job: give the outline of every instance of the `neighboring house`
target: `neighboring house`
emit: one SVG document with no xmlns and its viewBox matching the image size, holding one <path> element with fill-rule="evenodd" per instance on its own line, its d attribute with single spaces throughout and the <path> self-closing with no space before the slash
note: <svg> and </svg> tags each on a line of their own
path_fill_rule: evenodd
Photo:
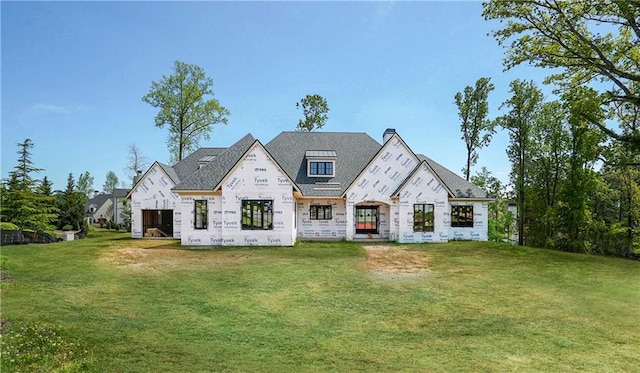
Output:
<svg viewBox="0 0 640 373">
<path fill-rule="evenodd" d="M 228 148 L 201 148 L 172 167 L 156 162 L 136 183 L 128 196 L 132 204 L 132 237 L 154 236 L 158 235 L 180 238 L 183 245 L 203 245 L 228 246 L 261 245 L 292 246 L 296 239 L 376 239 L 402 242 L 446 242 L 454 239 L 487 240 L 488 204 L 492 199 L 486 192 L 458 176 L 424 155 L 416 155 L 393 129 L 387 129 L 382 145 L 365 133 L 307 132 L 283 132 L 265 145 L 249 134 Z"/>
<path fill-rule="evenodd" d="M 124 209 L 127 202 L 127 197 L 129 190 L 125 189 L 115 189 L 113 194 L 100 193 L 96 192 L 92 198 L 85 204 L 85 210 L 87 219 L 90 224 L 98 224 L 101 218 L 105 221 L 114 221 L 114 213 L 112 208 L 114 199 L 114 196 L 117 201 L 115 214 L 116 214 L 118 224 L 123 224 L 123 219 L 120 214 Z"/>
</svg>

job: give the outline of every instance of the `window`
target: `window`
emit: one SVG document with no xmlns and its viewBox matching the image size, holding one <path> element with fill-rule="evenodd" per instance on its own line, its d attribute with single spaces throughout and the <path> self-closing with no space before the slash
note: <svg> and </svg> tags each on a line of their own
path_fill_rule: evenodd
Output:
<svg viewBox="0 0 640 373">
<path fill-rule="evenodd" d="M 308 171 L 309 176 L 334 176 L 334 170 L 333 172 L 334 161 L 309 161 L 309 173 Z"/>
<path fill-rule="evenodd" d="M 332 218 L 332 206 L 328 205 L 311 205 L 310 208 L 310 219 L 313 220 L 331 220 Z"/>
<path fill-rule="evenodd" d="M 473 206 L 452 206 L 451 213 L 451 227 L 473 227 Z"/>
<path fill-rule="evenodd" d="M 273 230 L 273 200 L 242 200 L 242 230 Z"/>
<path fill-rule="evenodd" d="M 414 204 L 414 222 L 413 224 L 414 228 L 414 232 L 434 232 L 434 204 Z"/>
<path fill-rule="evenodd" d="M 194 222 L 195 220 L 194 227 L 196 229 L 207 229 L 207 218 L 208 214 L 207 207 L 207 200 L 195 200 L 195 210 L 194 208 L 195 217 Z"/>
</svg>

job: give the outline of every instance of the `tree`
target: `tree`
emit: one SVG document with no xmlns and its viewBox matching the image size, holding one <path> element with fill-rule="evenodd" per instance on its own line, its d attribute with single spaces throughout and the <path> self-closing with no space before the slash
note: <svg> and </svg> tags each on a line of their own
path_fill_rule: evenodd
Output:
<svg viewBox="0 0 640 373">
<path fill-rule="evenodd" d="M 103 191 L 108 194 L 113 194 L 118 185 L 119 180 L 117 176 L 113 171 L 109 171 L 106 175 L 106 179 L 104 184 L 103 185 Z"/>
<path fill-rule="evenodd" d="M 53 189 L 53 185 L 52 182 L 47 178 L 49 177 L 45 176 L 40 183 L 37 188 L 37 193 L 44 196 L 52 196 L 53 192 L 52 187 Z"/>
<path fill-rule="evenodd" d="M 512 214 L 508 209 L 508 201 L 505 189 L 500 180 L 493 176 L 486 167 L 482 167 L 481 171 L 471 177 L 471 182 L 485 190 L 495 198 L 489 205 L 488 228 L 488 240 L 493 241 L 502 242 L 511 238 L 512 227 L 514 218 Z"/>
<path fill-rule="evenodd" d="M 83 192 L 78 190 L 72 174 L 70 173 L 68 177 L 66 189 L 62 192 L 58 194 L 58 203 L 59 213 L 58 228 L 63 229 L 68 229 L 69 225 L 74 230 L 82 230 L 85 219 L 84 205 L 88 200 L 88 196 Z"/>
<path fill-rule="evenodd" d="M 140 148 L 134 143 L 128 145 L 128 162 L 125 168 L 125 172 L 127 177 L 131 180 L 133 185 L 137 182 L 139 175 L 138 173 L 141 172 L 148 167 L 149 163 L 147 157 L 144 156 Z"/>
<path fill-rule="evenodd" d="M 18 152 L 18 164 L 14 167 L 14 171 L 10 172 L 11 177 L 15 175 L 15 180 L 21 189 L 32 189 L 34 186 L 34 181 L 30 174 L 42 171 L 40 168 L 36 168 L 31 160 L 31 150 L 34 146 L 32 140 L 27 138 L 21 143 L 17 144 L 19 148 Z"/>
<path fill-rule="evenodd" d="M 3 193 L 1 211 L 2 219 L 10 222 L 18 226 L 22 229 L 41 231 L 47 230 L 49 223 L 57 218 L 57 213 L 56 209 L 51 202 L 51 197 L 37 192 L 38 184 L 30 174 L 43 170 L 34 166 L 31 160 L 31 150 L 34 146 L 33 142 L 29 139 L 26 140 L 18 144 L 19 148 L 18 153 L 18 163 L 12 172 L 9 173 L 9 179 L 5 183 L 5 187 Z"/>
<path fill-rule="evenodd" d="M 604 141 L 603 133 L 590 126 L 582 113 L 590 113 L 591 118 L 598 118 L 601 122 L 605 119 L 599 105 L 595 104 L 592 98 L 596 95 L 595 91 L 586 87 L 576 87 L 566 92 L 562 97 L 564 105 L 568 113 L 569 136 L 568 149 L 567 178 L 562 198 L 564 207 L 561 216 L 565 238 L 563 245 L 566 250 L 581 252 L 589 252 L 591 247 L 589 236 L 593 229 L 591 198 L 592 191 L 596 189 L 597 179 L 597 174 L 594 170 L 595 162 L 598 161 L 601 150 L 600 144 Z"/>
<path fill-rule="evenodd" d="M 525 207 L 525 198 L 526 174 L 530 153 L 529 149 L 531 128 L 542 103 L 543 97 L 542 93 L 533 82 L 514 80 L 510 85 L 513 96 L 502 104 L 501 108 L 509 109 L 508 113 L 496 119 L 498 125 L 509 132 L 510 142 L 507 153 L 512 163 L 512 171 L 511 176 L 514 181 L 518 212 L 518 245 L 524 245 L 525 221 L 526 212 Z"/>
<path fill-rule="evenodd" d="M 546 83 L 555 83 L 562 91 L 592 83 L 602 88 L 603 92 L 596 97 L 601 106 L 611 109 L 616 109 L 625 104 L 640 105 L 640 3 L 626 0 L 609 0 L 559 1 L 555 0 L 507 1 L 493 0 L 483 4 L 483 17 L 488 20 L 507 20 L 502 29 L 492 32 L 500 45 L 506 44 L 509 48 L 504 61 L 507 70 L 524 62 L 539 67 L 556 69 L 546 78 Z M 591 123 L 611 137 L 624 142 L 640 151 L 640 132 L 637 127 L 629 132 L 622 132 L 609 128 L 605 123 L 581 113 Z"/>
<path fill-rule="evenodd" d="M 94 178 L 90 175 L 88 171 L 87 171 L 79 176 L 76 188 L 77 191 L 82 193 L 88 198 L 90 198 L 94 191 L 93 182 L 94 184 Z"/>
<path fill-rule="evenodd" d="M 553 247 L 561 224 L 559 216 L 562 210 L 559 206 L 560 196 L 565 178 L 569 154 L 568 146 L 570 135 L 567 122 L 567 112 L 559 101 L 545 102 L 535 116 L 535 121 L 531 134 L 531 156 L 530 165 L 528 169 L 529 181 L 527 188 L 529 197 L 527 202 L 529 243 L 535 246 L 544 247 Z"/>
<path fill-rule="evenodd" d="M 182 160 L 186 153 L 196 149 L 201 139 L 209 140 L 212 125 L 221 123 L 226 124 L 229 111 L 225 108 L 215 99 L 211 98 L 207 99 L 208 94 L 213 96 L 213 80 L 207 76 L 201 67 L 183 62 L 175 61 L 172 75 L 162 77 L 161 81 L 153 81 L 149 92 L 141 100 L 160 110 L 155 118 L 155 125 L 161 129 L 167 124 L 169 131 L 167 142 L 172 159 L 176 162 Z"/>
<path fill-rule="evenodd" d="M 107 215 L 113 216 L 113 221 L 117 223 L 117 212 L 114 206 L 117 206 L 117 199 L 115 195 L 115 191 L 118 185 L 118 178 L 113 171 L 109 171 L 106 176 L 105 184 L 104 182 L 103 187 L 104 193 L 111 194 L 112 198 L 112 206 L 107 209 Z"/>
<path fill-rule="evenodd" d="M 456 93 L 454 98 L 459 111 L 459 116 L 461 120 L 460 128 L 462 133 L 462 139 L 465 141 L 467 153 L 466 165 L 463 169 L 467 182 L 470 177 L 471 167 L 477 163 L 478 157 L 477 151 L 489 143 L 492 135 L 495 131 L 491 122 L 488 118 L 488 94 L 494 89 L 494 85 L 490 82 L 490 78 L 486 78 L 482 77 L 476 81 L 475 87 L 467 86 L 464 90 L 464 95 L 460 92 Z"/>
<path fill-rule="evenodd" d="M 307 95 L 296 104 L 296 108 L 298 109 L 302 108 L 304 117 L 304 120 L 299 120 L 296 130 L 308 132 L 320 129 L 324 126 L 328 118 L 329 107 L 325 98 L 317 94 Z"/>
</svg>

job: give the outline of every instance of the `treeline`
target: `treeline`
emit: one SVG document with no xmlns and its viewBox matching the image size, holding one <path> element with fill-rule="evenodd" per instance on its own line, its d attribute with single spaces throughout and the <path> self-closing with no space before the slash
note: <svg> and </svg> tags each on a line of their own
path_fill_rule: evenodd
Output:
<svg viewBox="0 0 640 373">
<path fill-rule="evenodd" d="M 86 233 L 88 228 L 86 218 L 85 205 L 93 191 L 93 177 L 87 172 L 80 175 L 77 181 L 69 174 L 65 190 L 53 190 L 52 184 L 46 176 L 42 179 L 36 179 L 33 175 L 43 171 L 34 165 L 31 159 L 31 152 L 34 144 L 29 138 L 18 144 L 18 157 L 17 164 L 0 185 L 0 220 L 3 224 L 3 229 L 18 229 L 26 231 L 43 232 L 49 232 L 56 229 L 80 231 Z"/>
<path fill-rule="evenodd" d="M 483 3 L 483 18 L 497 22 L 497 29 L 491 32 L 500 46 L 505 47 L 504 67 L 508 69 L 523 64 L 534 67 L 551 69 L 544 83 L 554 85 L 557 100 L 547 102 L 533 82 L 517 80 L 510 84 L 511 97 L 500 106 L 504 114 L 485 126 L 484 134 L 500 128 L 509 132 L 510 140 L 507 152 L 512 165 L 509 194 L 503 193 L 492 209 L 494 238 L 505 237 L 511 227 L 516 229 L 519 244 L 554 248 L 562 250 L 627 256 L 640 254 L 640 66 L 640 5 L 636 2 L 613 0 L 558 1 L 532 0 L 527 2 L 491 0 Z M 515 227 L 505 218 L 504 208 L 497 208 L 506 201 L 511 202 L 518 208 Z M 485 175 L 476 181 L 483 182 L 490 178 Z"/>
<path fill-rule="evenodd" d="M 531 82 L 517 80 L 511 83 L 511 96 L 501 107 L 505 113 L 494 120 L 493 125 L 508 132 L 510 137 L 507 153 L 512 165 L 509 191 L 485 169 L 470 179 L 498 197 L 490 209 L 490 239 L 505 240 L 517 233 L 518 244 L 578 252 L 630 256 L 640 248 L 640 157 L 633 147 L 609 137 L 586 118 L 605 120 L 606 114 L 594 99 L 596 91 L 583 87 L 569 90 L 557 100 L 545 102 L 541 91 Z M 635 127 L 640 113 L 637 106 L 630 104 L 620 106 L 616 116 L 624 134 Z M 515 218 L 516 228 L 506 209 L 509 201 L 518 208 Z"/>
</svg>

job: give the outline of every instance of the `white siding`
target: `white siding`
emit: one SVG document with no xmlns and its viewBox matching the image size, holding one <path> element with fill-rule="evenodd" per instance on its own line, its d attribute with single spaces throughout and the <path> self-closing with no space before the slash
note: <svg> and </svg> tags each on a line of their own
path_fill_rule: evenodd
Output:
<svg viewBox="0 0 640 373">
<path fill-rule="evenodd" d="M 450 205 L 473 205 L 473 227 L 450 227 L 449 229 L 449 240 L 467 240 L 488 241 L 488 202 L 482 201 L 451 201 Z M 451 210 L 449 209 L 446 216 L 450 226 L 450 214 Z"/>
<path fill-rule="evenodd" d="M 419 242 L 447 242 L 449 238 L 449 227 L 450 229 L 448 194 L 446 190 L 439 180 L 424 163 L 417 171 L 399 192 L 399 201 L 397 204 L 397 217 L 394 215 L 394 222 L 397 229 L 397 235 L 392 235 L 391 239 L 402 243 Z M 414 212 L 414 204 L 434 204 L 434 232 L 413 232 Z"/>
<path fill-rule="evenodd" d="M 393 204 L 391 196 L 418 164 L 418 160 L 413 153 L 398 136 L 394 135 L 383 147 L 374 160 L 369 165 L 355 180 L 346 192 L 346 215 L 347 221 L 346 236 L 348 240 L 353 239 L 355 235 L 355 205 L 380 205 L 379 226 L 380 237 L 390 237 L 391 223 L 391 208 Z"/>
<path fill-rule="evenodd" d="M 190 196 L 183 200 L 181 208 L 185 221 L 189 220 L 191 224 L 183 226 L 182 245 L 191 245 L 248 246 L 252 245 L 271 246 L 292 246 L 295 242 L 294 219 L 295 202 L 293 196 L 293 187 L 290 181 L 260 145 L 256 144 L 247 155 L 222 182 L 222 196 L 208 197 L 209 220 L 208 229 L 204 230 L 193 230 L 193 220 L 194 198 Z M 242 200 L 273 200 L 273 229 L 267 230 L 242 230 Z"/>
<path fill-rule="evenodd" d="M 142 210 L 173 210 L 173 238 L 180 238 L 181 234 L 181 215 L 179 207 L 179 196 L 171 190 L 175 185 L 156 162 L 137 184 L 131 194 L 131 229 L 133 238 L 142 238 L 144 234 L 142 230 Z"/>
<path fill-rule="evenodd" d="M 346 227 L 347 223 L 346 216 L 345 204 L 343 200 L 329 199 L 319 199 L 309 200 L 301 200 L 297 202 L 297 226 L 298 236 L 302 239 L 342 239 L 346 237 Z M 332 220 L 310 220 L 310 205 L 317 205 L 332 206 Z"/>
</svg>

